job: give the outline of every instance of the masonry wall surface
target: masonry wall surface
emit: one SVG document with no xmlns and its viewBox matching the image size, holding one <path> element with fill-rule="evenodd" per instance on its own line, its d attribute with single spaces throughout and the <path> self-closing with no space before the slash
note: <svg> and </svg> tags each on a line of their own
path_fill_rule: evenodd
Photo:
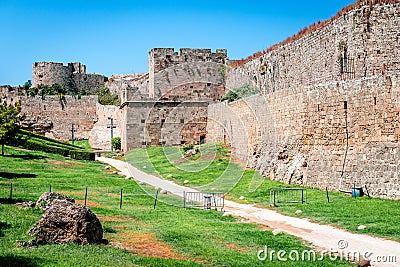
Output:
<svg viewBox="0 0 400 267">
<path fill-rule="evenodd" d="M 200 137 L 206 135 L 207 112 L 208 101 L 188 101 L 184 102 L 172 101 L 129 101 L 124 109 L 125 124 L 123 128 L 123 149 L 126 150 L 139 147 L 167 145 L 166 146 L 186 144 L 198 144 L 200 141 Z"/>
<path fill-rule="evenodd" d="M 68 89 L 74 91 L 78 91 L 83 89 L 90 90 L 103 87 L 108 78 L 102 75 L 96 74 L 86 74 L 86 66 L 78 62 L 72 63 L 68 63 L 67 65 L 63 65 L 63 63 L 47 62 L 35 62 L 32 67 L 32 86 L 38 86 L 39 84 L 50 85 L 57 83 L 64 86 Z"/>
<path fill-rule="evenodd" d="M 113 118 L 113 137 L 121 137 L 121 126 L 123 123 L 122 110 L 118 106 L 106 105 L 102 105 L 96 102 L 96 122 L 91 130 L 89 134 L 89 141 L 92 147 L 104 150 L 111 150 L 111 129 L 107 127 L 110 126 L 110 117 Z"/>
<path fill-rule="evenodd" d="M 256 169 L 266 176 L 289 183 L 329 189 L 350 191 L 353 186 L 366 186 L 372 196 L 396 199 L 400 199 L 399 171 L 400 159 L 400 127 L 400 77 L 379 75 L 368 78 L 300 87 L 296 89 L 288 89 L 273 93 L 251 97 L 228 104 L 222 103 L 210 105 L 208 114 L 207 141 L 222 141 L 228 136 L 234 151 L 248 166 Z"/>
<path fill-rule="evenodd" d="M 397 75 L 400 71 L 400 3 L 392 5 L 380 5 L 364 6 L 360 8 L 346 13 L 323 28 L 303 36 L 299 39 L 282 46 L 251 61 L 242 66 L 231 68 L 228 73 L 227 82 L 227 89 L 238 88 L 244 84 L 251 84 L 257 86 L 264 94 L 285 89 L 289 89 L 332 81 L 356 79 L 380 74 L 385 75 Z"/>
<path fill-rule="evenodd" d="M 49 124 L 51 125 L 45 135 L 61 140 L 70 140 L 72 123 L 75 123 L 75 139 L 88 139 L 91 131 L 97 119 L 97 114 L 96 107 L 98 100 L 97 96 L 84 96 L 80 99 L 70 96 L 65 96 L 65 100 L 61 100 L 56 96 L 47 96 L 43 99 L 38 96 L 34 97 L 20 97 L 22 105 L 22 109 L 21 113 L 26 115 L 31 119 L 33 124 Z"/>
</svg>

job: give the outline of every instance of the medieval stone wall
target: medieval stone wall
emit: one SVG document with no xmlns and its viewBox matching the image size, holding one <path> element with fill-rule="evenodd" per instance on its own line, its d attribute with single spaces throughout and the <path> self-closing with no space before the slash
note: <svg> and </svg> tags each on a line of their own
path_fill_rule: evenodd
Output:
<svg viewBox="0 0 400 267">
<path fill-rule="evenodd" d="M 60 140 L 70 140 L 72 123 L 75 125 L 75 139 L 89 139 L 89 134 L 97 120 L 97 114 L 96 107 L 98 100 L 97 96 L 84 96 L 80 99 L 70 96 L 65 96 L 65 100 L 61 100 L 56 96 L 46 96 L 43 100 L 40 96 L 32 97 L 21 96 L 20 98 L 22 105 L 22 109 L 21 114 L 28 116 L 34 131 L 35 125 L 41 125 L 39 124 L 51 125 L 46 133 L 47 136 Z"/>
<path fill-rule="evenodd" d="M 371 195 L 400 200 L 400 191 L 398 166 L 400 166 L 400 147 L 399 143 L 400 133 L 400 76 L 377 75 L 372 77 L 346 81 L 328 83 L 311 86 L 301 86 L 264 95 L 254 96 L 228 104 L 220 103 L 210 105 L 208 114 L 207 141 L 230 141 L 234 151 L 248 166 L 256 169 L 266 176 L 289 183 L 295 183 L 315 187 L 349 191 L 354 185 L 359 186 L 366 185 Z"/>
<path fill-rule="evenodd" d="M 40 84 L 48 85 L 52 85 L 56 83 L 63 85 L 68 89 L 74 91 L 78 91 L 84 89 L 89 90 L 97 88 L 103 87 L 108 78 L 102 75 L 96 74 L 86 74 L 86 66 L 78 62 L 74 63 L 69 63 L 65 67 L 62 63 L 48 62 L 34 62 L 32 69 L 32 85 L 37 86 Z"/>
<path fill-rule="evenodd" d="M 284 45 L 249 62 L 244 65 L 230 69 L 227 78 L 227 88 L 231 89 L 239 87 L 245 84 L 251 84 L 257 86 L 264 94 L 280 90 L 294 88 L 338 80 L 358 79 L 379 74 L 393 75 L 400 72 L 400 4 L 393 5 L 380 5 L 364 6 L 358 9 L 345 13 L 340 17 L 321 29 L 316 30 L 304 36 L 297 40 Z"/>
<path fill-rule="evenodd" d="M 120 95 L 121 99 L 128 100 L 138 99 L 142 98 L 140 95 L 148 97 L 148 93 L 147 89 L 148 85 L 148 73 L 141 73 L 139 74 L 126 74 L 112 75 L 108 81 L 106 82 L 105 86 L 110 89 L 110 93 Z M 125 90 L 130 90 L 137 91 L 141 94 L 136 96 L 130 96 L 129 98 L 121 96 L 121 93 Z"/>
<path fill-rule="evenodd" d="M 167 90 L 186 83 L 204 81 L 217 84 L 224 79 L 225 67 L 221 74 L 221 66 L 225 66 L 227 55 L 227 51 L 224 49 L 217 49 L 215 53 L 208 49 L 194 49 L 184 48 L 180 49 L 180 53 L 175 52 L 173 48 L 154 48 L 149 53 L 149 96 L 152 98 L 157 98 L 163 95 Z M 203 74 L 207 77 L 202 77 Z"/>
<path fill-rule="evenodd" d="M 94 148 L 105 150 L 111 150 L 111 129 L 107 127 L 110 126 L 110 121 L 109 117 L 113 119 L 113 126 L 116 126 L 113 129 L 113 137 L 121 137 L 121 126 L 123 123 L 122 110 L 118 106 L 106 105 L 102 105 L 96 102 L 96 122 L 91 130 L 89 134 L 89 141 L 90 145 Z"/>
<path fill-rule="evenodd" d="M 166 146 L 186 144 L 198 144 L 201 138 L 206 136 L 207 111 L 208 101 L 189 101 L 185 102 L 171 101 L 152 101 L 130 101 L 125 104 L 123 117 L 125 117 L 122 135 L 123 142 L 122 146 L 124 150 L 140 147 L 166 145 Z"/>
<path fill-rule="evenodd" d="M 210 98 L 214 100 L 219 100 L 221 96 L 225 93 L 224 86 L 224 74 L 222 73 L 225 69 L 224 65 L 212 62 L 186 62 L 181 64 L 170 67 L 158 72 L 154 75 L 153 88 L 153 96 L 156 98 L 165 98 L 165 95 L 172 94 L 184 96 L 188 99 L 199 96 L 201 98 Z M 177 87 L 182 87 L 181 93 L 177 93 Z M 212 96 L 211 92 L 215 92 Z"/>
</svg>

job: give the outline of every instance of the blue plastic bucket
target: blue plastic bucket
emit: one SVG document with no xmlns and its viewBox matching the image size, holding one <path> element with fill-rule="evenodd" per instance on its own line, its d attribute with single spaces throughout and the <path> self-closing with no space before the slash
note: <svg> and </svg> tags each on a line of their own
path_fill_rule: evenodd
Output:
<svg viewBox="0 0 400 267">
<path fill-rule="evenodd" d="M 364 195 L 362 187 L 356 187 L 352 188 L 352 197 L 362 197 Z"/>
</svg>

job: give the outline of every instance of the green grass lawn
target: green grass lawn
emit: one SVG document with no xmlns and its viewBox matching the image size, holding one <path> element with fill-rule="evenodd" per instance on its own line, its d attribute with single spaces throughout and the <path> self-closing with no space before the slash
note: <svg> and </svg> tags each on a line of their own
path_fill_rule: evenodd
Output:
<svg viewBox="0 0 400 267">
<path fill-rule="evenodd" d="M 243 223 L 231 216 L 223 216 L 221 212 L 192 209 L 186 210 L 176 205 L 168 205 L 169 199 L 177 204 L 183 200 L 163 194 L 155 209 L 153 209 L 155 189 L 151 195 L 147 194 L 138 184 L 133 181 L 112 173 L 113 169 L 105 170 L 104 165 L 96 162 L 82 161 L 75 161 L 56 155 L 10 148 L 6 146 L 6 157 L 0 157 L 0 197 L 2 201 L 0 205 L 0 266 L 204 266 L 270 266 L 274 265 L 285 266 L 349 266 L 347 262 L 331 261 L 327 258 L 322 261 L 278 262 L 276 257 L 273 262 L 268 261 L 262 262 L 257 259 L 257 251 L 266 247 L 275 250 L 283 249 L 289 251 L 294 249 L 300 251 L 309 249 L 302 241 L 289 235 L 281 234 L 274 236 L 271 232 L 253 224 Z M 88 190 L 87 204 L 98 217 L 102 223 L 106 239 L 110 240 L 110 245 L 93 245 L 79 246 L 75 244 L 47 245 L 29 249 L 18 248 L 15 240 L 29 240 L 28 231 L 41 216 L 42 211 L 35 209 L 21 210 L 14 205 L 5 203 L 9 195 L 10 182 L 13 184 L 13 199 L 19 201 L 36 201 L 43 192 L 48 191 L 51 184 L 52 190 L 74 197 L 78 203 L 83 203 L 86 186 Z M 118 208 L 121 188 L 123 193 L 122 209 Z M 149 187 L 146 191 L 151 192 Z"/>
<path fill-rule="evenodd" d="M 127 161 L 146 172 L 158 175 L 164 178 L 173 180 L 182 185 L 184 180 L 189 180 L 188 186 L 206 191 L 212 189 L 223 192 L 227 192 L 227 199 L 235 200 L 244 203 L 255 203 L 260 206 L 268 207 L 270 203 L 270 188 L 295 187 L 299 186 L 284 184 L 280 182 L 261 177 L 258 172 L 251 170 L 245 170 L 233 162 L 228 148 L 218 144 L 207 144 L 200 148 L 201 153 L 187 160 L 181 160 L 182 153 L 179 148 L 170 148 L 154 147 L 129 151 L 127 155 Z M 329 204 L 324 190 L 307 188 L 307 204 L 301 204 L 281 205 L 274 208 L 287 215 L 309 218 L 316 222 L 335 225 L 353 232 L 369 234 L 400 241 L 400 227 L 398 223 L 400 216 L 400 202 L 396 201 L 365 197 L 353 198 L 343 193 L 337 192 L 329 192 Z M 356 230 L 359 225 L 367 226 L 366 230 Z M 300 215 L 295 213 L 296 210 L 303 210 Z M 243 200 L 238 199 L 243 196 Z"/>
<path fill-rule="evenodd" d="M 91 150 L 92 148 L 88 140 L 75 140 L 74 143 L 75 146 L 78 146 L 88 150 Z M 67 142 L 71 144 L 72 144 L 72 141 Z"/>
</svg>

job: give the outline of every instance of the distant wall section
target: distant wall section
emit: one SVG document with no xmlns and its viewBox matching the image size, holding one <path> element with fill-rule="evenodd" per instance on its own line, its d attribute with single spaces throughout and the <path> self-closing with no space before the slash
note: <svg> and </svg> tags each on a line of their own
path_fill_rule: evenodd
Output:
<svg viewBox="0 0 400 267">
<path fill-rule="evenodd" d="M 84 89 L 89 90 L 97 88 L 103 87 L 108 78 L 102 75 L 96 74 L 86 74 L 86 66 L 78 62 L 74 63 L 68 63 L 66 66 L 61 63 L 49 62 L 34 62 L 32 69 L 32 85 L 37 86 L 40 84 L 48 85 L 52 85 L 56 83 L 63 85 L 70 90 L 74 91 L 78 91 Z"/>
</svg>

